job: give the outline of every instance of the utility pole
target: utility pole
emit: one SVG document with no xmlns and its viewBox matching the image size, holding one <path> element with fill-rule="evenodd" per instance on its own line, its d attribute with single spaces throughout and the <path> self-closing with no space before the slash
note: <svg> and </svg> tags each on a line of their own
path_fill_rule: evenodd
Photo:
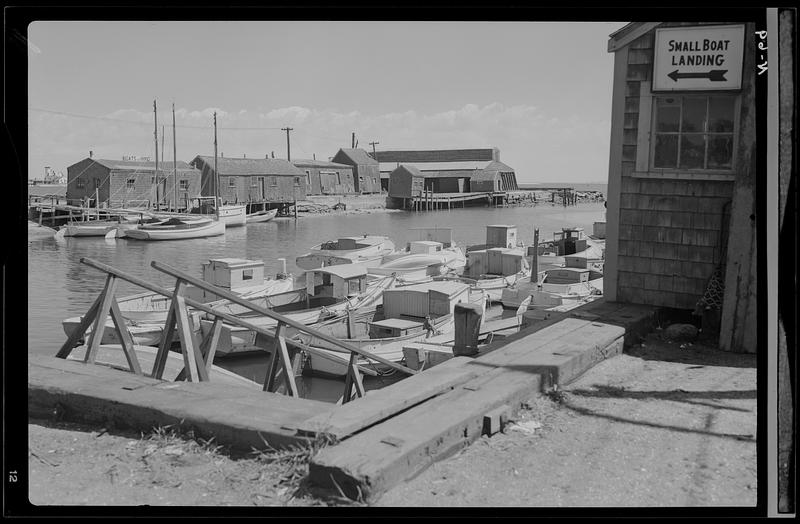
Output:
<svg viewBox="0 0 800 524">
<path fill-rule="evenodd" d="M 378 142 L 372 141 L 374 142 L 369 142 L 373 149 L 373 158 L 377 161 L 375 146 L 376 145 L 381 144 Z"/>
<path fill-rule="evenodd" d="M 219 178 L 217 162 L 217 125 L 216 112 L 214 112 L 214 207 L 216 220 L 219 221 L 219 205 L 218 201 L 219 195 L 218 196 L 219 188 Z"/>
<path fill-rule="evenodd" d="M 173 165 L 174 197 L 174 211 L 177 212 L 178 210 L 178 196 L 177 189 L 178 185 L 177 176 L 176 144 L 176 133 L 175 118 L 175 114 L 174 101 L 172 107 L 173 133 Z"/>
<path fill-rule="evenodd" d="M 162 124 L 161 147 L 161 159 L 164 163 L 166 158 L 164 153 L 165 133 L 165 126 L 166 125 Z M 166 191 L 167 185 L 165 181 L 162 190 L 161 198 L 165 203 L 167 200 Z M 159 186 L 161 183 L 159 181 Z M 160 206 L 161 201 L 159 201 Z M 166 176 L 165 179 L 166 181 Z"/>
<path fill-rule="evenodd" d="M 281 130 L 286 131 L 287 139 L 287 160 L 289 161 L 291 160 L 290 153 L 290 137 L 289 133 L 293 130 L 293 128 L 287 127 L 285 128 L 281 128 Z"/>
<path fill-rule="evenodd" d="M 158 153 L 158 145 L 157 122 L 157 107 L 156 100 L 154 100 L 154 132 L 155 154 L 155 172 L 156 204 L 158 209 L 159 197 L 159 193 L 158 166 L 158 162 L 159 158 Z"/>
</svg>

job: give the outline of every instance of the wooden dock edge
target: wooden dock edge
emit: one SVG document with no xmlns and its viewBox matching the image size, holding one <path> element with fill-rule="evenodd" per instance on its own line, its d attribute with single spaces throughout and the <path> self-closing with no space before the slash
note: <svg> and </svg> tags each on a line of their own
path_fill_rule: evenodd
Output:
<svg viewBox="0 0 800 524">
<path fill-rule="evenodd" d="M 297 434 L 296 426 L 305 419 L 333 408 L 329 403 L 298 399 L 226 384 L 178 382 L 167 382 L 106 367 L 50 357 L 30 357 L 28 365 L 28 417 L 49 420 L 55 419 L 94 425 L 98 427 L 127 429 L 146 432 L 158 427 L 171 426 L 180 432 L 192 431 L 196 437 L 210 439 L 237 452 L 243 452 L 310 444 L 311 438 Z"/>
<path fill-rule="evenodd" d="M 365 429 L 317 453 L 309 467 L 309 483 L 315 487 L 336 492 L 340 489 L 349 497 L 367 502 L 374 501 L 395 485 L 419 474 L 435 461 L 443 459 L 468 445 L 484 433 L 492 434 L 501 429 L 504 422 L 515 415 L 526 400 L 541 394 L 555 384 L 564 385 L 574 381 L 599 362 L 619 354 L 653 329 L 656 308 L 641 305 L 607 302 L 601 299 L 563 314 L 555 314 L 541 320 L 536 319 L 528 328 L 503 340 L 468 364 L 462 364 L 463 368 L 481 367 L 484 371 L 470 380 Z M 421 381 L 427 371 L 418 376 Z"/>
</svg>

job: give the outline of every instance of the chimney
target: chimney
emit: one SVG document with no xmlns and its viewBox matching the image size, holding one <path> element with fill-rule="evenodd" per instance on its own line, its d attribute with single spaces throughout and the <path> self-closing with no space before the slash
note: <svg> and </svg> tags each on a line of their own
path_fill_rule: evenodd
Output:
<svg viewBox="0 0 800 524">
<path fill-rule="evenodd" d="M 265 159 L 269 159 L 269 154 L 265 154 Z"/>
<path fill-rule="evenodd" d="M 224 157 L 224 152 L 221 152 L 221 157 L 225 158 Z"/>
<path fill-rule="evenodd" d="M 274 154 L 274 150 L 273 152 L 272 150 L 271 155 L 273 159 L 275 158 Z"/>
<path fill-rule="evenodd" d="M 246 154 L 243 154 L 243 158 L 247 159 L 246 158 Z"/>
<path fill-rule="evenodd" d="M 91 149 L 89 152 L 89 158 L 92 158 L 93 154 L 93 152 Z"/>
</svg>

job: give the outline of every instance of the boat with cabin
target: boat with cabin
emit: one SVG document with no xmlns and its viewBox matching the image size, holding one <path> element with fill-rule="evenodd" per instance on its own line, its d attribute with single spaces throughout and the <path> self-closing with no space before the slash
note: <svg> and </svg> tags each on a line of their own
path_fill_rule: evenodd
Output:
<svg viewBox="0 0 800 524">
<path fill-rule="evenodd" d="M 322 321 L 351 314 L 359 314 L 376 308 L 381 304 L 384 291 L 394 286 L 396 279 L 393 275 L 381 277 L 369 275 L 366 268 L 359 264 L 339 264 L 305 271 L 305 286 L 282 293 L 249 299 L 254 305 L 269 309 L 301 324 L 313 326 Z M 248 352 L 269 350 L 273 343 L 249 328 L 223 323 L 216 355 L 223 356 Z M 214 310 L 237 316 L 262 329 L 276 329 L 277 321 L 238 304 L 226 303 L 214 306 Z M 206 313 L 199 324 L 204 335 L 210 331 L 214 320 Z M 291 337 L 293 328 L 286 327 L 284 334 Z"/>
<path fill-rule="evenodd" d="M 283 269 L 275 278 L 264 278 L 264 261 L 232 258 L 214 258 L 202 264 L 203 280 L 213 285 L 247 299 L 257 299 L 291 291 L 297 285 L 294 278 Z M 158 345 L 161 337 L 171 303 L 171 298 L 158 293 L 145 292 L 118 299 L 117 304 L 136 345 Z M 229 302 L 211 292 L 187 283 L 185 291 L 185 297 L 210 306 L 223 305 Z M 111 319 L 108 318 L 101 343 L 106 344 L 119 343 Z M 79 325 L 83 317 L 71 317 L 61 323 L 68 337 Z"/>
<path fill-rule="evenodd" d="M 542 272 L 535 283 L 528 279 L 518 281 L 515 285 L 502 290 L 501 301 L 504 308 L 517 308 L 530 296 L 530 301 L 526 308 L 535 309 L 547 309 L 555 307 L 565 307 L 574 306 L 602 295 L 603 291 L 603 272 L 595 268 L 596 264 L 590 267 L 588 263 L 589 259 L 579 254 L 565 256 L 566 266 L 548 269 Z"/>
<path fill-rule="evenodd" d="M 502 291 L 519 280 L 530 277 L 530 265 L 528 261 L 525 246 L 517 242 L 517 227 L 513 225 L 488 225 L 486 229 L 486 244 L 467 247 L 466 264 L 460 276 L 447 276 L 441 278 L 455 279 L 469 284 L 474 288 L 483 290 L 491 302 L 499 302 Z"/>
<path fill-rule="evenodd" d="M 400 363 L 404 360 L 403 346 L 409 343 L 424 340 L 429 337 L 449 333 L 454 330 L 454 309 L 456 304 L 464 302 L 474 303 L 485 309 L 486 301 L 483 292 L 471 290 L 467 283 L 441 281 L 396 287 L 384 291 L 382 307 L 370 317 L 350 318 L 346 317 L 317 324 L 315 329 L 356 347 L 393 362 Z M 298 342 L 298 348 L 309 347 L 314 351 L 306 350 L 303 371 L 308 374 L 326 377 L 340 377 L 346 375 L 350 357 L 348 352 L 308 333 L 299 333 L 286 343 Z M 360 356 L 355 364 L 380 375 L 392 372 L 387 366 Z"/>
</svg>

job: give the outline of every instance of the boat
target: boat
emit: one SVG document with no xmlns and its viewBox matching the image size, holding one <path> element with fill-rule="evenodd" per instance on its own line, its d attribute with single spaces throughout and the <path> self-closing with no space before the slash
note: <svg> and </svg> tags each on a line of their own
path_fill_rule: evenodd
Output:
<svg viewBox="0 0 800 524">
<path fill-rule="evenodd" d="M 450 273 L 457 273 L 465 267 L 466 259 L 460 248 L 456 247 L 445 248 L 441 242 L 429 241 L 414 241 L 409 243 L 407 250 L 394 253 L 384 257 L 382 265 L 368 269 L 370 273 L 376 275 L 395 275 L 400 283 L 414 283 L 429 281 L 434 277 Z"/>
<path fill-rule="evenodd" d="M 275 278 L 264 278 L 264 265 L 262 260 L 254 260 L 227 258 L 211 259 L 202 264 L 203 280 L 245 298 L 252 300 L 288 292 L 297 285 L 293 277 L 284 271 Z M 171 302 L 171 298 L 158 293 L 145 292 L 118 299 L 117 304 L 136 345 L 159 345 Z M 185 297 L 212 307 L 224 305 L 229 302 L 213 293 L 192 285 L 186 285 Z M 108 318 L 101 342 L 105 344 L 120 344 L 112 320 Z M 63 320 L 62 325 L 65 335 L 70 336 L 80 324 L 82 317 L 74 317 Z"/>
<path fill-rule="evenodd" d="M 43 226 L 35 222 L 28 220 L 28 241 L 38 240 L 42 240 L 47 239 L 54 238 L 57 232 L 55 229 L 45 226 Z"/>
<path fill-rule="evenodd" d="M 568 227 L 559 232 L 554 232 L 552 239 L 543 241 L 538 244 L 538 263 L 547 266 L 560 266 L 565 264 L 565 256 L 570 255 L 581 256 L 593 262 L 604 260 L 605 241 L 591 238 L 586 236 L 582 227 Z M 527 254 L 532 257 L 534 247 L 529 245 Z"/>
<path fill-rule="evenodd" d="M 402 363 L 404 358 L 403 347 L 412 342 L 425 340 L 430 337 L 449 333 L 454 330 L 454 309 L 456 304 L 466 302 L 478 304 L 484 310 L 486 302 L 484 294 L 470 289 L 469 284 L 442 281 L 391 288 L 383 292 L 382 311 L 371 318 L 362 319 L 341 318 L 314 326 L 316 330 L 337 338 L 341 341 L 393 362 Z M 302 333 L 295 336 L 288 344 L 295 341 L 314 350 L 305 352 L 304 373 L 326 377 L 340 377 L 346 375 L 351 354 L 338 347 L 311 334 Z M 360 367 L 371 370 L 380 375 L 393 372 L 388 366 L 359 356 L 356 363 Z"/>
<path fill-rule="evenodd" d="M 446 275 L 437 278 L 444 279 L 457 280 L 470 284 L 473 288 L 483 290 L 491 302 L 500 302 L 502 290 L 512 285 L 519 280 L 524 279 L 530 276 L 530 265 L 527 261 L 526 247 L 517 241 L 517 227 L 513 225 L 489 225 L 487 228 L 486 243 L 481 245 L 467 247 L 466 264 L 460 275 Z"/>
<path fill-rule="evenodd" d="M 385 256 L 395 251 L 395 244 L 387 236 L 365 235 L 359 236 L 343 237 L 336 240 L 327 241 L 310 248 L 309 253 L 296 258 L 296 265 L 305 270 L 311 270 L 326 266 L 355 263 L 370 267 L 378 267 L 383 261 Z"/>
<path fill-rule="evenodd" d="M 501 301 L 504 308 L 517 308 L 530 296 L 530 301 L 527 308 L 534 309 L 548 309 L 556 307 L 571 307 L 601 296 L 603 292 L 603 273 L 587 267 L 559 267 L 544 271 L 544 276 L 536 282 L 531 282 L 529 278 L 503 290 L 501 297 Z"/>
<path fill-rule="evenodd" d="M 218 210 L 219 220 L 225 223 L 226 227 L 236 227 L 246 225 L 248 216 L 246 212 L 246 204 L 223 204 L 220 197 L 208 196 L 206 197 L 197 197 L 193 200 L 199 202 L 192 210 L 192 214 L 196 214 L 200 216 L 211 217 L 215 218 Z M 217 202 L 217 209 L 213 204 Z"/>
<path fill-rule="evenodd" d="M 126 371 L 131 371 L 121 344 L 116 344 L 101 344 L 95 356 L 95 364 L 101 365 Z M 230 371 L 212 364 L 209 374 L 210 382 L 227 385 L 245 387 L 251 389 L 262 389 L 262 385 Z M 153 368 L 157 352 L 157 348 L 139 345 L 134 345 L 134 351 L 143 373 L 148 374 Z M 173 380 L 184 369 L 184 362 L 182 353 L 170 351 L 167 358 L 163 376 L 168 380 Z M 67 358 L 68 360 L 83 361 L 87 350 L 87 345 L 75 347 Z"/>
<path fill-rule="evenodd" d="M 226 226 L 224 222 L 210 219 L 191 221 L 185 219 L 171 218 L 171 219 L 153 224 L 144 224 L 135 229 L 130 229 L 125 231 L 125 238 L 129 238 L 137 240 L 148 240 L 152 241 L 161 240 L 179 240 L 210 237 L 224 234 Z"/>
<path fill-rule="evenodd" d="M 379 277 L 368 274 L 366 268 L 358 264 L 343 264 L 310 270 L 305 273 L 305 287 L 264 297 L 249 299 L 254 305 L 269 309 L 303 325 L 314 326 L 322 321 L 372 310 L 381 305 L 384 291 L 394 286 L 397 279 L 393 276 Z M 220 356 L 266 350 L 272 347 L 273 340 L 268 340 L 249 328 L 223 323 L 217 352 Z M 214 310 L 236 316 L 262 329 L 275 330 L 278 321 L 238 304 L 227 303 L 213 306 Z M 210 331 L 213 323 L 213 316 L 206 314 L 200 322 L 200 329 L 204 336 Z M 298 331 L 288 326 L 284 331 L 285 336 L 290 337 Z"/>
<path fill-rule="evenodd" d="M 277 212 L 277 208 L 270 210 L 263 210 L 248 214 L 247 213 L 246 224 L 266 222 L 272 220 L 276 216 Z"/>
</svg>

